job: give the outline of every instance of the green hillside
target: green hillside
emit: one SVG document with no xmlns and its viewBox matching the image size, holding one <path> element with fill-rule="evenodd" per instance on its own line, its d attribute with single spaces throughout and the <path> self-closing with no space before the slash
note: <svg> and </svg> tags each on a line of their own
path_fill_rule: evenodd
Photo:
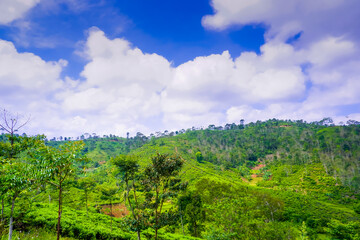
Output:
<svg viewBox="0 0 360 240">
<path fill-rule="evenodd" d="M 244 125 L 228 124 L 224 127 L 211 126 L 203 130 L 190 130 L 167 134 L 160 137 L 147 137 L 141 134 L 129 139 L 116 137 L 86 139 L 72 173 L 64 181 L 61 232 L 61 236 L 77 239 L 137 239 L 137 229 L 142 239 L 151 239 L 155 237 L 155 230 L 159 229 L 158 239 L 356 239 L 360 239 L 360 125 L 332 126 L 327 120 L 311 123 L 300 121 L 282 121 L 276 119 Z M 22 189 L 17 199 L 14 215 L 16 233 L 40 232 L 46 234 L 57 231 L 58 191 L 55 185 L 48 184 L 57 178 L 49 174 L 50 178 L 39 177 L 41 183 Z M 9 185 L 3 184 L 1 197 L 4 201 L 4 212 L 0 227 L 0 236 L 6 237 L 11 207 L 12 192 L 5 189 Z M 7 138 L 2 134 L 1 156 L 2 162 L 1 176 L 5 179 L 9 166 L 6 159 L 10 159 L 7 149 L 11 149 Z M 33 150 L 18 150 L 19 154 L 12 156 L 14 162 L 29 161 L 24 155 L 34 158 L 38 164 L 42 164 L 42 155 Z M 169 176 L 169 180 L 155 185 L 159 173 Z M 44 148 L 50 147 L 56 149 L 65 143 L 49 141 Z M 161 204 L 158 221 L 153 213 L 155 204 Z M 161 156 L 165 156 L 164 162 L 150 169 Z M 133 163 L 133 168 L 126 173 L 121 168 Z M 180 169 L 178 173 L 173 162 L 178 158 Z M 174 170 L 172 175 L 162 172 L 164 168 Z"/>
</svg>

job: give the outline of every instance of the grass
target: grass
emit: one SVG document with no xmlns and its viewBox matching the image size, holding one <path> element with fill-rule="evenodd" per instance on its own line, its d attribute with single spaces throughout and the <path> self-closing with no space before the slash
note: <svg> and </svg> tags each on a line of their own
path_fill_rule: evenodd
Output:
<svg viewBox="0 0 360 240">
<path fill-rule="evenodd" d="M 17 240 L 55 240 L 57 237 L 56 232 L 50 232 L 44 229 L 31 229 L 30 231 L 26 232 L 22 232 L 14 231 L 12 237 L 12 239 Z M 0 236 L 0 240 L 7 240 L 8 238 L 8 232 L 4 231 L 3 231 Z M 76 240 L 73 238 L 65 237 L 61 237 L 60 239 L 65 240 Z"/>
</svg>

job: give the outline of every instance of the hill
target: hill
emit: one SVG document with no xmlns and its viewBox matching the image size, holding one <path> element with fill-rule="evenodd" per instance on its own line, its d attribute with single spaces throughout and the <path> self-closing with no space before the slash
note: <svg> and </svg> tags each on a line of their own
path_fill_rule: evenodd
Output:
<svg viewBox="0 0 360 240">
<path fill-rule="evenodd" d="M 128 202 L 124 202 L 124 183 L 117 174 L 117 168 L 110 159 L 122 154 L 133 156 L 139 161 L 140 172 L 148 166 L 156 154 L 177 154 L 183 159 L 184 163 L 178 177 L 183 182 L 189 183 L 187 189 L 179 192 L 164 203 L 164 210 L 169 214 L 174 212 L 174 221 L 168 220 L 160 230 L 160 239 L 175 239 L 195 237 L 210 239 L 307 239 L 357 239 L 360 235 L 360 160 L 360 126 L 355 124 L 344 126 L 331 126 L 325 122 L 307 123 L 300 121 L 282 121 L 273 119 L 265 122 L 260 121 L 244 125 L 229 124 L 224 127 L 211 126 L 203 130 L 189 130 L 160 137 L 146 137 L 140 134 L 133 138 L 95 138 L 84 140 L 85 146 L 82 151 L 87 155 L 88 162 L 77 163 L 78 173 L 67 180 L 64 194 L 63 235 L 80 239 L 130 239 L 136 236 L 128 221 L 131 219 Z M 16 218 L 18 223 L 15 228 L 23 231 L 34 228 L 54 229 L 56 225 L 56 205 L 57 192 L 47 184 L 37 191 L 29 191 L 22 197 Z M 117 214 L 105 212 L 111 202 L 121 211 L 125 210 L 124 217 L 109 217 Z M 134 182 L 138 188 L 137 193 L 142 202 L 146 200 L 146 190 L 139 179 Z M 116 188 L 111 198 L 104 197 L 104 188 Z M 149 238 L 154 235 L 153 229 L 149 228 L 142 231 L 142 236 Z M 93 185 L 87 189 L 82 183 L 83 179 L 93 179 Z M 5 217 L 9 214 L 10 202 L 5 201 Z M 57 147 L 64 142 L 47 142 L 49 146 Z M 109 220 L 114 221 L 114 229 L 109 230 Z"/>
</svg>

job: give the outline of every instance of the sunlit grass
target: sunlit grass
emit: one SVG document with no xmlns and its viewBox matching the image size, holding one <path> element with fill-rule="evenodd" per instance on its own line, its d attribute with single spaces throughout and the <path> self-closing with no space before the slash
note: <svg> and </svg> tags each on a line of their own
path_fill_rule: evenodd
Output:
<svg viewBox="0 0 360 240">
<path fill-rule="evenodd" d="M 22 232 L 14 231 L 12 237 L 13 240 L 55 240 L 57 237 L 56 232 L 50 232 L 44 229 L 31 229 L 30 231 L 26 232 Z M 8 238 L 8 232 L 4 231 L 0 237 L 0 240 L 7 240 Z M 60 239 L 65 240 L 76 240 L 73 238 L 65 237 L 61 237 Z"/>
</svg>

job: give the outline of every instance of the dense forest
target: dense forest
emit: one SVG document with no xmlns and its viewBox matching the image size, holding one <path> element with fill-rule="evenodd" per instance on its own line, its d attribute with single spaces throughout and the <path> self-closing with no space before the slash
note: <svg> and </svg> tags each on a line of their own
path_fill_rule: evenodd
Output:
<svg viewBox="0 0 360 240">
<path fill-rule="evenodd" d="M 123 138 L 114 136 L 92 137 L 79 141 L 49 141 L 43 136 L 29 136 L 3 133 L 0 137 L 0 190 L 1 212 L 0 239 L 128 239 L 207 239 L 211 240 L 240 239 L 360 239 L 360 124 L 354 120 L 336 127 L 329 118 L 318 122 L 271 120 L 245 124 L 229 124 L 219 127 L 212 125 L 205 129 L 191 129 L 148 136 L 139 133 L 134 137 Z"/>
</svg>

